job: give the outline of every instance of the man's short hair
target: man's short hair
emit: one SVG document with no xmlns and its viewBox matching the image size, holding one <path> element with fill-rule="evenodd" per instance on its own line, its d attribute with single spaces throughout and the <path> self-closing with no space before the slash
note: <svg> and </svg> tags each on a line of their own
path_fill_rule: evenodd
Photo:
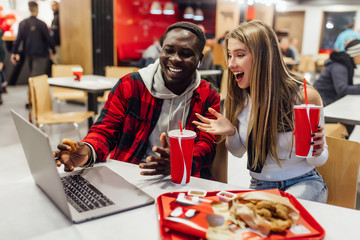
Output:
<svg viewBox="0 0 360 240">
<path fill-rule="evenodd" d="M 174 29 L 181 28 L 179 29 L 184 29 L 189 31 L 196 35 L 198 37 L 198 41 L 201 49 L 200 48 L 200 52 L 202 52 L 204 47 L 206 43 L 206 37 L 204 33 L 201 29 L 200 27 L 199 27 L 195 24 L 188 22 L 178 22 L 169 26 L 166 30 L 164 35 L 166 36 L 168 32 L 169 32 Z"/>
<path fill-rule="evenodd" d="M 29 11 L 32 12 L 33 12 L 33 11 L 38 9 L 38 5 L 37 2 L 33 1 L 29 1 L 28 3 Z"/>
</svg>

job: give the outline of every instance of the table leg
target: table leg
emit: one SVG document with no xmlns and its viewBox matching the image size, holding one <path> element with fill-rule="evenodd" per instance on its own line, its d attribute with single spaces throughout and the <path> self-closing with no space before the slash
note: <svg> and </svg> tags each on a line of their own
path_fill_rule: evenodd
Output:
<svg viewBox="0 0 360 240">
<path fill-rule="evenodd" d="M 98 112 L 98 108 L 97 95 L 98 97 L 97 93 L 92 93 L 88 92 L 88 111 L 93 111 L 95 114 L 95 116 Z M 89 118 L 88 121 L 88 128 L 90 128 L 91 127 L 93 123 L 93 119 L 91 118 Z"/>
</svg>

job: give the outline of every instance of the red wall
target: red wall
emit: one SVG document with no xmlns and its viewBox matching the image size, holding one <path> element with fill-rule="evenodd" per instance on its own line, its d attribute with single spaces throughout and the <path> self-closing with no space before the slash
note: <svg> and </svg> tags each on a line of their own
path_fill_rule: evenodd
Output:
<svg viewBox="0 0 360 240">
<path fill-rule="evenodd" d="M 163 34 L 168 26 L 179 21 L 188 21 L 197 24 L 201 24 L 205 27 L 207 36 L 214 36 L 215 30 L 215 21 L 216 9 L 204 9 L 204 20 L 200 22 L 184 20 L 182 16 L 184 12 L 179 10 L 178 4 L 173 2 L 175 9 L 175 15 L 154 15 L 150 14 L 150 9 L 152 0 L 115 0 L 115 21 L 114 19 L 115 27 L 115 38 L 117 49 L 118 59 L 119 61 L 131 59 L 137 59 L 141 58 L 141 52 L 151 45 L 155 37 L 158 38 Z M 164 3 L 170 0 L 158 0 L 161 4 L 162 8 L 164 8 Z"/>
<path fill-rule="evenodd" d="M 131 1 L 127 0 L 116 0 L 115 11 L 115 27 L 118 58 L 120 61 L 126 59 L 139 59 L 141 56 L 141 51 L 145 49 L 152 44 L 154 37 L 159 38 L 165 31 L 168 26 L 178 21 L 178 13 L 179 11 L 176 3 L 174 3 L 175 9 L 175 15 L 154 15 L 150 14 L 150 8 L 152 1 L 142 0 L 135 0 Z M 164 4 L 167 0 L 160 0 L 163 9 Z"/>
</svg>

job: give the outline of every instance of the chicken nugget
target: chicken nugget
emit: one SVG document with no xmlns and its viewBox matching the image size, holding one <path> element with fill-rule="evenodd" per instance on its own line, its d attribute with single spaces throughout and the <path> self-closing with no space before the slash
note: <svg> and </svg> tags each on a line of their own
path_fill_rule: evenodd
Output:
<svg viewBox="0 0 360 240">
<path fill-rule="evenodd" d="M 265 208 L 261 208 L 263 209 L 255 209 L 255 213 L 267 220 L 270 221 L 270 220 L 272 216 L 272 214 L 270 210 Z"/>
<path fill-rule="evenodd" d="M 256 205 L 256 209 L 261 209 L 265 208 L 271 211 L 272 212 L 276 212 L 275 202 L 267 200 L 260 200 L 262 201 L 258 201 Z"/>
<path fill-rule="evenodd" d="M 273 218 L 271 218 L 271 225 L 270 229 L 272 232 L 276 232 L 279 233 L 283 232 L 290 227 L 291 227 L 292 223 L 291 219 L 285 220 Z"/>
<path fill-rule="evenodd" d="M 66 138 L 64 138 L 62 142 L 62 143 L 70 146 L 71 148 L 70 152 L 71 151 L 72 152 L 76 152 L 77 149 L 74 141 L 70 139 Z"/>
<path fill-rule="evenodd" d="M 276 213 L 275 211 L 274 216 L 279 218 L 285 220 L 289 219 L 289 212 L 288 208 L 284 205 L 280 203 L 278 203 L 275 205 L 276 209 Z"/>
</svg>

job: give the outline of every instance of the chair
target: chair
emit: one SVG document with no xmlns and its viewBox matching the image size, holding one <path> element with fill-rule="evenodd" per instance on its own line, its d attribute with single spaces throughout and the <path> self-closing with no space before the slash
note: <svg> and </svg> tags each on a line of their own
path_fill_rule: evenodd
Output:
<svg viewBox="0 0 360 240">
<path fill-rule="evenodd" d="M 299 63 L 297 67 L 297 71 L 303 74 L 306 73 L 311 73 L 315 72 L 316 67 L 313 55 L 301 55 L 300 58 Z"/>
<path fill-rule="evenodd" d="M 355 209 L 356 203 L 360 158 L 360 143 L 330 136 L 326 136 L 329 153 L 329 157 L 326 163 L 322 166 L 317 168 L 317 169 L 324 179 L 328 188 L 328 204 Z"/>
<path fill-rule="evenodd" d="M 225 141 L 221 141 L 223 142 L 218 143 L 216 147 L 216 154 L 213 161 L 211 168 L 212 175 L 216 181 L 218 181 L 226 183 L 228 182 L 228 151 L 225 145 Z"/>
<path fill-rule="evenodd" d="M 339 123 L 326 123 L 325 126 L 325 135 L 328 136 L 340 138 L 344 139 L 349 136 L 349 134 L 346 128 L 343 124 Z"/>
<path fill-rule="evenodd" d="M 227 67 L 225 56 L 225 52 L 224 47 L 222 44 L 215 44 L 212 46 L 213 56 L 213 64 L 215 65 L 219 65 L 223 68 L 221 69 L 226 69 Z"/>
<path fill-rule="evenodd" d="M 135 72 L 139 70 L 139 68 L 135 67 L 117 66 L 106 66 L 105 71 L 105 75 L 106 77 L 117 78 L 119 79 L 125 75 L 131 73 L 131 72 Z M 103 96 L 99 96 L 98 99 L 99 102 L 105 102 L 107 99 L 110 92 L 111 91 L 105 91 Z"/>
<path fill-rule="evenodd" d="M 77 90 L 60 87 L 52 87 L 52 94 L 53 98 L 57 100 L 57 102 L 62 101 L 73 101 L 78 102 L 85 103 L 87 99 L 87 94 L 86 92 L 81 90 Z M 79 65 L 65 65 L 53 64 L 52 67 L 52 77 L 66 77 L 73 76 L 72 69 L 74 67 L 82 67 Z"/>
<path fill-rule="evenodd" d="M 44 125 L 52 124 L 69 123 L 73 123 L 77 131 L 78 131 L 79 139 L 81 139 L 81 137 L 78 124 L 86 120 L 94 115 L 94 112 L 90 111 L 80 112 L 55 113 L 52 108 L 52 104 L 50 92 L 50 87 L 47 81 L 48 79 L 47 75 L 42 75 L 38 76 L 29 78 L 29 86 L 30 100 L 32 104 L 32 113 L 35 120 L 37 126 L 41 128 Z"/>
</svg>

